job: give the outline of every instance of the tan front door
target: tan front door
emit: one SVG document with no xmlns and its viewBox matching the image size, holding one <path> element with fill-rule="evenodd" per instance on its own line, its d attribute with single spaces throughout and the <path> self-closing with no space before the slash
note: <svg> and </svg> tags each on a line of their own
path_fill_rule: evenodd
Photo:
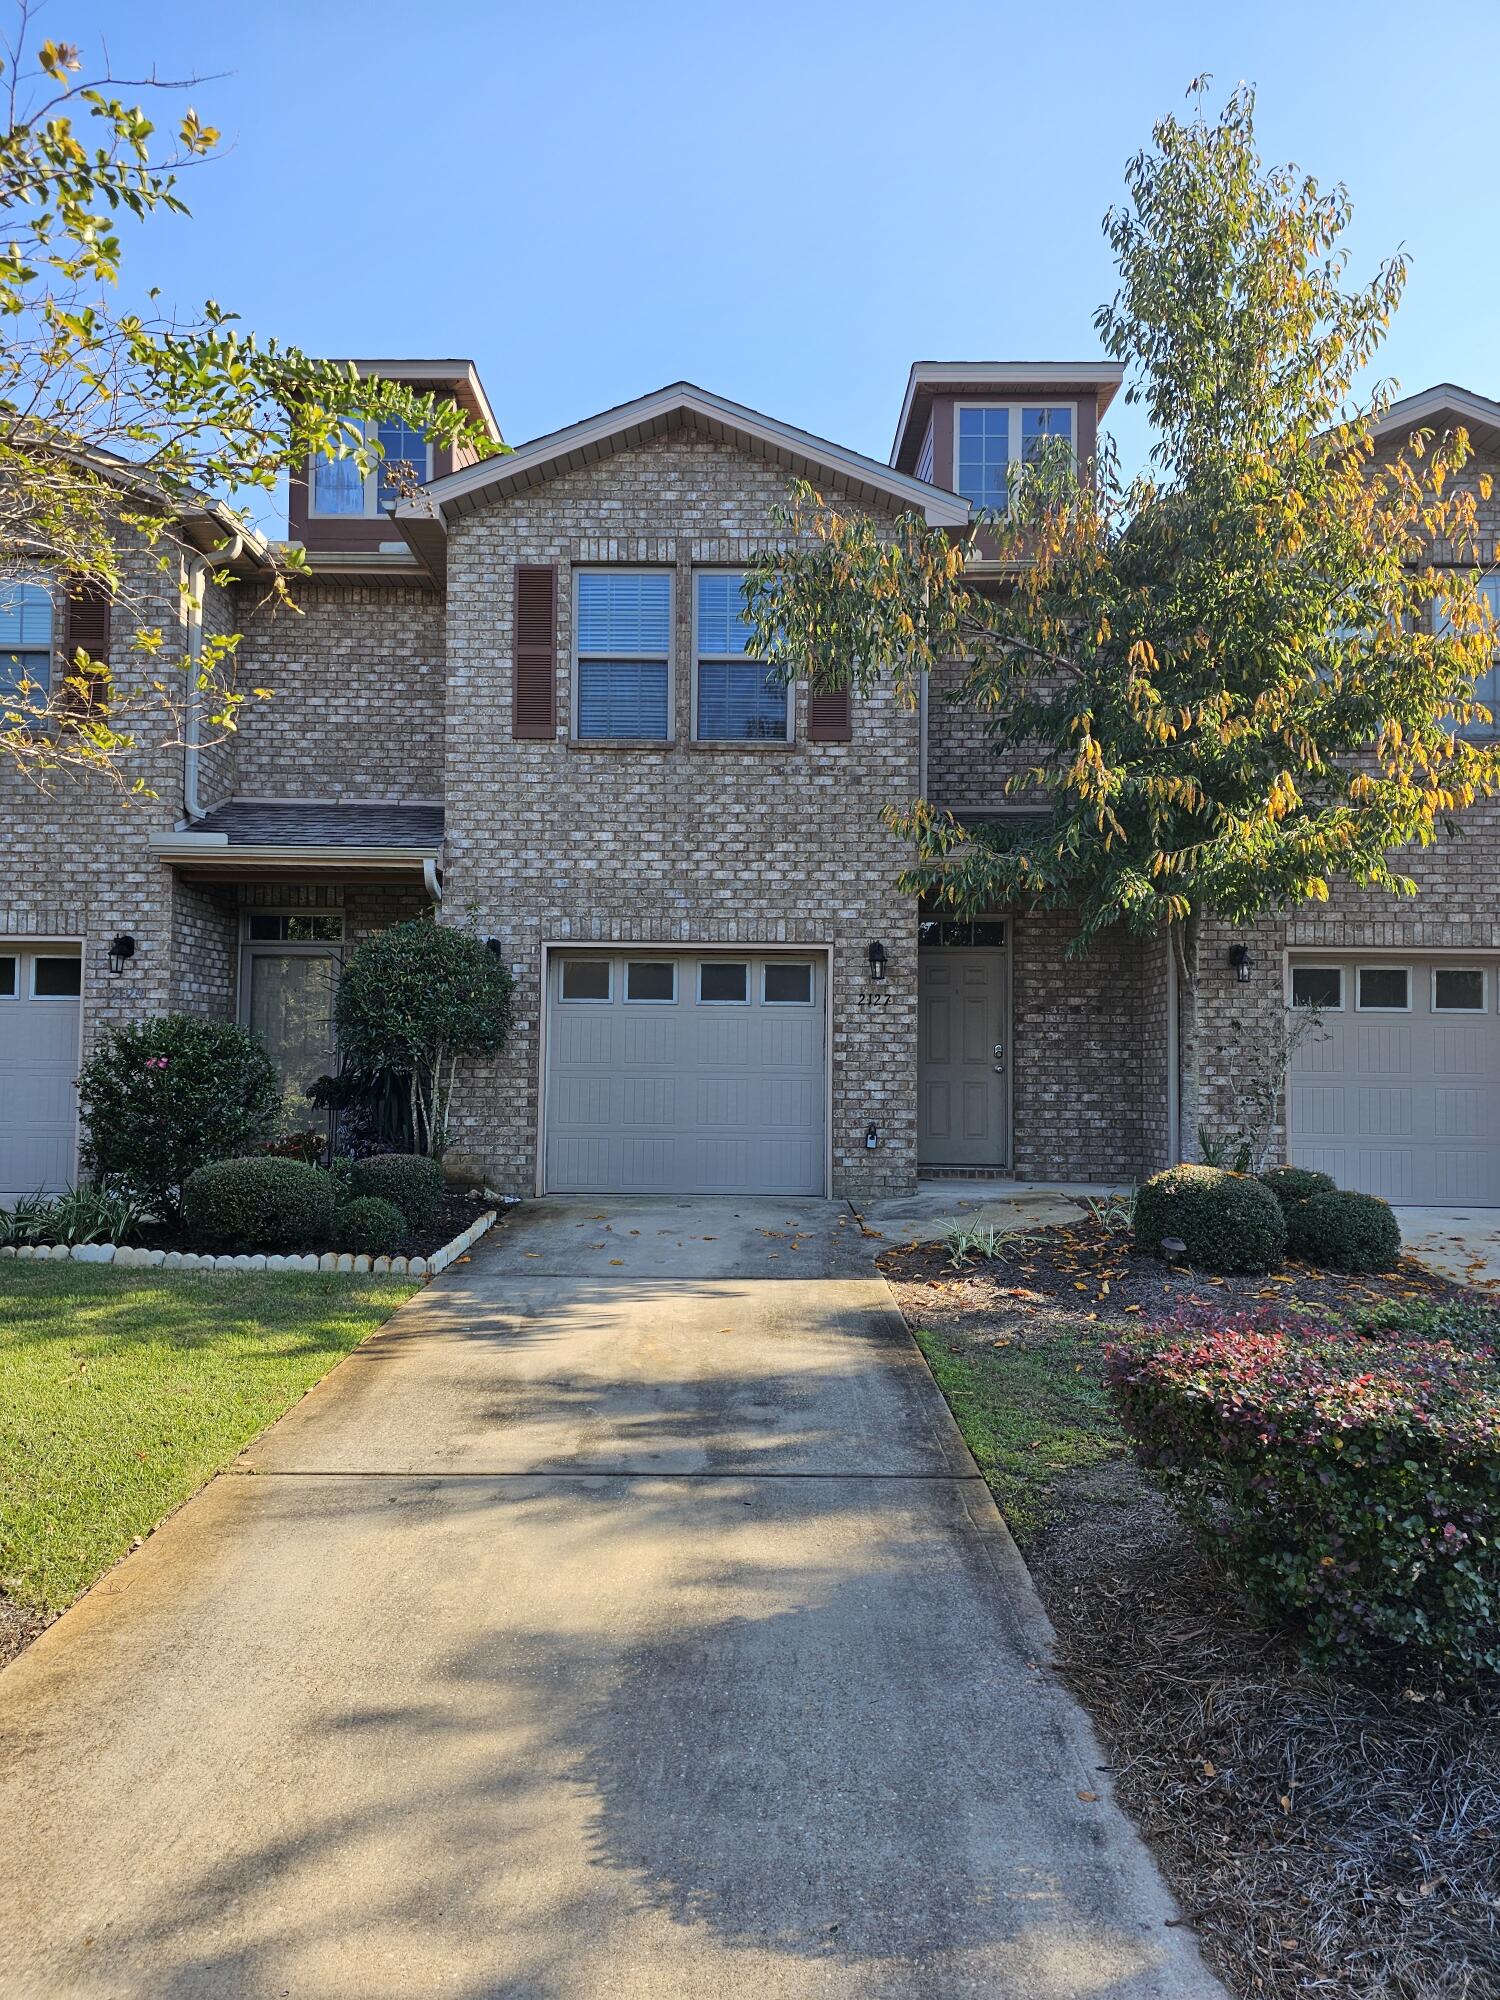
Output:
<svg viewBox="0 0 1500 2000">
<path fill-rule="evenodd" d="M 920 1166 L 1002 1168 L 1009 1164 L 1008 1058 L 1006 1027 L 1008 1011 L 1006 995 L 1007 955 L 1002 946 L 937 945 L 919 950 L 919 1116 L 918 1153 Z M 957 925 L 932 928 L 958 932 Z"/>
</svg>

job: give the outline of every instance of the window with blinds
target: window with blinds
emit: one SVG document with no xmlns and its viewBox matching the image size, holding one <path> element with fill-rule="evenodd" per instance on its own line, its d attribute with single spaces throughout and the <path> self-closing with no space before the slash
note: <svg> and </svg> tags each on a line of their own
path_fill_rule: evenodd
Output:
<svg viewBox="0 0 1500 2000">
<path fill-rule="evenodd" d="M 35 692 L 32 699 L 44 699 L 51 682 L 53 639 L 53 604 L 49 592 L 36 584 L 0 582 L 0 700 L 18 698 L 22 683 L 30 683 Z"/>
<path fill-rule="evenodd" d="M 666 571 L 582 570 L 577 573 L 576 662 L 577 705 L 576 734 L 581 739 L 670 739 L 670 679 L 672 613 L 671 574 Z"/>
<path fill-rule="evenodd" d="M 751 630 L 744 616 L 741 572 L 699 572 L 695 580 L 696 683 L 695 734 L 698 740 L 787 742 L 791 733 L 790 687 L 768 664 L 745 657 Z"/>
</svg>

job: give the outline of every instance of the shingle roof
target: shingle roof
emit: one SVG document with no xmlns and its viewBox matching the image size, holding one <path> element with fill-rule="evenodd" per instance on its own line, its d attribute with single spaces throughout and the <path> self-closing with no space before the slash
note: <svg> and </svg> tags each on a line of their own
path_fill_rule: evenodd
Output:
<svg viewBox="0 0 1500 2000">
<path fill-rule="evenodd" d="M 272 803 L 229 801 L 192 826 L 192 833 L 226 835 L 230 846 L 410 847 L 415 850 L 436 852 L 443 838 L 444 814 L 442 805 L 373 804 L 322 802 Z"/>
</svg>

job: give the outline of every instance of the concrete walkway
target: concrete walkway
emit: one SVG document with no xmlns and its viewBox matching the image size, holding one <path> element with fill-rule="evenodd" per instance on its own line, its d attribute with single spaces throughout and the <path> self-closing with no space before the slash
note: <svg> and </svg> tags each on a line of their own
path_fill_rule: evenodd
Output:
<svg viewBox="0 0 1500 2000">
<path fill-rule="evenodd" d="M 1090 1728 L 1046 1667 L 1047 1628 L 1007 1533 L 890 1301 L 857 1221 L 832 1203 L 538 1203 L 420 1297 L 0 1676 L 0 1995 L 48 1996 L 506 2000 L 1180 2000 L 1217 1994 L 1142 1845 L 1113 1803 Z"/>
</svg>

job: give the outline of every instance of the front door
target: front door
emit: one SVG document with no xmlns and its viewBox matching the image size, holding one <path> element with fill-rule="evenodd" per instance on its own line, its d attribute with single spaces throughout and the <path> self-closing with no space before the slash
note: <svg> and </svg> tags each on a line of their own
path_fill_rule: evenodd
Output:
<svg viewBox="0 0 1500 2000">
<path fill-rule="evenodd" d="M 263 1042 L 281 1079 L 284 1123 L 288 1130 L 319 1126 L 325 1115 L 309 1103 L 306 1092 L 315 1079 L 337 1068 L 333 1013 L 339 962 L 332 954 L 250 948 L 245 955 L 246 1021 Z"/>
<path fill-rule="evenodd" d="M 1003 1169 L 1009 1162 L 1009 1129 L 1007 1024 L 1007 956 L 1002 944 L 958 942 L 959 937 L 1004 935 L 999 923 L 964 925 L 948 922 L 923 926 L 936 941 L 919 949 L 919 1166 Z M 941 941 L 945 932 L 956 940 L 951 943 Z"/>
</svg>

